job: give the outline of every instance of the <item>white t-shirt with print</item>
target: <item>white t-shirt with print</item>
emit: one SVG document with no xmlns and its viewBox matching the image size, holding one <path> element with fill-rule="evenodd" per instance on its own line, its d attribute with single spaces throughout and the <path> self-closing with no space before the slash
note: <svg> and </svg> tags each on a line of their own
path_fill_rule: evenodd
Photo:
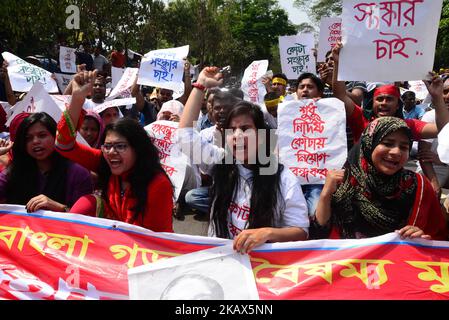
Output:
<svg viewBox="0 0 449 320">
<path fill-rule="evenodd" d="M 305 201 L 299 181 L 290 171 L 284 168 L 280 177 L 280 183 L 281 199 L 278 200 L 278 204 L 274 219 L 274 223 L 272 227 L 278 228 L 291 227 L 299 227 L 308 232 L 309 222 L 306 200 Z M 250 210 L 250 204 L 252 189 L 252 171 L 246 168 L 241 165 L 237 165 L 239 170 L 240 175 L 238 185 L 238 190 L 228 210 L 228 217 L 227 221 L 230 239 L 234 239 L 241 231 L 247 229 Z M 216 236 L 213 222 L 211 218 L 211 221 L 208 232 L 208 236 L 214 237 Z"/>
<path fill-rule="evenodd" d="M 309 221 L 306 202 L 298 179 L 288 169 L 284 168 L 280 176 L 280 183 L 281 201 L 278 201 L 278 209 L 274 221 L 273 227 L 281 228 L 284 227 L 300 227 L 308 233 Z M 239 170 L 240 176 L 238 186 L 238 190 L 229 209 L 228 224 L 231 239 L 247 227 L 251 195 L 252 180 L 252 171 L 246 168 L 241 165 L 237 165 Z M 214 165 L 221 162 L 225 154 L 225 150 L 209 142 L 192 128 L 182 128 L 177 130 L 177 138 L 182 152 L 192 159 L 192 154 L 197 154 L 201 152 L 203 156 L 202 160 L 207 160 L 200 167 L 210 172 Z M 209 236 L 215 236 L 213 223 L 211 222 L 208 233 Z M 284 208 L 280 208 L 283 199 Z"/>
</svg>

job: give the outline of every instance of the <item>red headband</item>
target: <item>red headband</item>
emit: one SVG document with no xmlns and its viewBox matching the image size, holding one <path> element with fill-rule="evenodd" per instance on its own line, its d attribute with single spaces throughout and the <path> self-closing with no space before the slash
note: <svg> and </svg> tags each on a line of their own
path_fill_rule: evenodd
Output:
<svg viewBox="0 0 449 320">
<path fill-rule="evenodd" d="M 392 85 L 385 85 L 375 89 L 374 93 L 374 97 L 376 97 L 379 95 L 384 94 L 391 95 L 400 99 L 400 92 L 398 88 L 396 86 Z"/>
<path fill-rule="evenodd" d="M 32 114 L 30 113 L 22 112 L 14 117 L 10 124 L 9 129 L 10 135 L 10 139 L 11 141 L 15 141 L 16 135 L 18 128 L 23 121 L 24 120 L 29 116 Z"/>
</svg>

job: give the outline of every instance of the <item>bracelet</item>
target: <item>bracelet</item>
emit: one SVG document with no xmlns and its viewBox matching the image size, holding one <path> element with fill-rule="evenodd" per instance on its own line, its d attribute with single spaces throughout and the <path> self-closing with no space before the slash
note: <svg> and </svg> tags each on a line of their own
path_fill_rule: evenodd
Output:
<svg viewBox="0 0 449 320">
<path fill-rule="evenodd" d="M 196 88 L 204 92 L 204 90 L 205 92 L 207 88 L 203 85 L 197 82 L 196 82 L 192 84 L 192 87 Z"/>
</svg>

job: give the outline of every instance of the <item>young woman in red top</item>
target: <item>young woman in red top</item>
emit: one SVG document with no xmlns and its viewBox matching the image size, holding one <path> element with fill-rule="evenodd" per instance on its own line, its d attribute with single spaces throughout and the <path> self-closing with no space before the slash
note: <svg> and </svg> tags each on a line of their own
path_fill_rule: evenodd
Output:
<svg viewBox="0 0 449 320">
<path fill-rule="evenodd" d="M 145 131 L 135 120 L 124 118 L 106 126 L 104 133 L 104 141 L 100 150 L 83 145 L 76 142 L 76 133 L 82 123 L 85 112 L 81 110 L 85 99 L 92 91 L 93 84 L 96 77 L 96 72 L 86 72 L 77 73 L 73 82 L 72 100 L 68 109 L 64 112 L 58 125 L 58 130 L 56 147 L 60 154 L 80 164 L 90 170 L 98 173 L 101 196 L 87 196 L 80 199 L 72 208 L 70 212 L 109 218 L 140 226 L 158 232 L 172 232 L 173 189 L 170 181 L 160 164 L 157 150 L 151 142 Z"/>
</svg>

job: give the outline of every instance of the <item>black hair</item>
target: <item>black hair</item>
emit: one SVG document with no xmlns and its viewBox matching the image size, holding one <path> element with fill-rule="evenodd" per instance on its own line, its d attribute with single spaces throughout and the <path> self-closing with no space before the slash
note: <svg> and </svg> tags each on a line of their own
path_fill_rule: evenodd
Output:
<svg viewBox="0 0 449 320">
<path fill-rule="evenodd" d="M 107 125 L 102 138 L 102 144 L 109 132 L 114 132 L 124 137 L 135 153 L 136 157 L 135 163 L 129 175 L 128 181 L 130 182 L 131 191 L 137 200 L 135 207 L 129 209 L 134 212 L 133 219 L 136 220 L 140 217 L 143 218 L 143 214 L 145 210 L 147 201 L 147 192 L 148 186 L 155 177 L 159 174 L 163 174 L 169 179 L 161 165 L 158 151 L 151 141 L 148 135 L 144 129 L 136 120 L 129 118 L 121 118 L 114 122 Z M 112 173 L 103 155 L 100 162 L 100 168 L 98 173 L 99 177 L 99 186 L 102 191 L 102 197 L 108 203 L 108 183 Z"/>
<path fill-rule="evenodd" d="M 221 103 L 221 104 L 229 106 L 233 106 L 242 100 L 238 98 L 234 95 L 232 93 L 219 90 L 215 92 L 214 97 L 214 102 L 216 101 Z"/>
<path fill-rule="evenodd" d="M 416 97 L 416 96 L 415 92 L 411 91 L 407 91 L 403 93 L 401 97 L 403 100 L 406 96 L 410 96 L 409 95 L 414 97 L 415 99 Z"/>
<path fill-rule="evenodd" d="M 248 221 L 248 228 L 251 229 L 265 227 L 272 227 L 279 205 L 282 213 L 285 203 L 281 195 L 280 188 L 280 175 L 284 167 L 280 164 L 274 174 L 260 174 L 260 169 L 264 167 L 269 167 L 275 159 L 272 150 L 275 146 L 270 143 L 270 131 L 265 123 L 263 113 L 260 108 L 256 105 L 246 101 L 239 101 L 232 109 L 228 115 L 225 124 L 225 128 L 229 128 L 231 120 L 236 117 L 242 115 L 247 115 L 252 118 L 258 131 L 262 130 L 266 133 L 264 139 L 259 148 L 265 147 L 265 155 L 270 157 L 270 161 L 266 164 L 261 164 L 258 159 L 251 169 L 253 173 L 251 198 L 250 203 L 250 211 Z M 223 163 L 215 165 L 213 171 L 213 184 L 211 188 L 212 219 L 214 223 L 216 235 L 222 238 L 229 238 L 228 223 L 228 210 L 238 190 L 239 174 L 239 170 L 235 162 L 232 164 L 226 164 L 224 159 Z"/>
<path fill-rule="evenodd" d="M 35 113 L 24 119 L 18 127 L 14 144 L 12 150 L 13 160 L 7 170 L 7 176 L 6 199 L 7 203 L 25 205 L 33 197 L 43 194 L 55 201 L 71 206 L 74 203 L 66 203 L 66 177 L 68 165 L 68 161 L 57 152 L 54 151 L 51 155 L 52 166 L 50 171 L 46 173 L 46 182 L 43 191 L 39 192 L 38 188 L 40 172 L 36 160 L 27 153 L 27 134 L 30 127 L 37 123 L 42 123 L 54 138 L 56 135 L 57 125 L 54 119 L 44 112 Z"/>
<path fill-rule="evenodd" d="M 231 88 L 229 91 L 229 93 L 242 100 L 244 99 L 244 93 L 241 89 L 237 88 Z"/>
<path fill-rule="evenodd" d="M 324 88 L 325 88 L 323 81 L 318 77 L 315 75 L 311 73 L 304 73 L 300 75 L 297 81 L 297 88 L 303 80 L 308 79 L 310 79 L 317 87 L 317 88 L 320 93 L 324 92 Z"/>
</svg>

